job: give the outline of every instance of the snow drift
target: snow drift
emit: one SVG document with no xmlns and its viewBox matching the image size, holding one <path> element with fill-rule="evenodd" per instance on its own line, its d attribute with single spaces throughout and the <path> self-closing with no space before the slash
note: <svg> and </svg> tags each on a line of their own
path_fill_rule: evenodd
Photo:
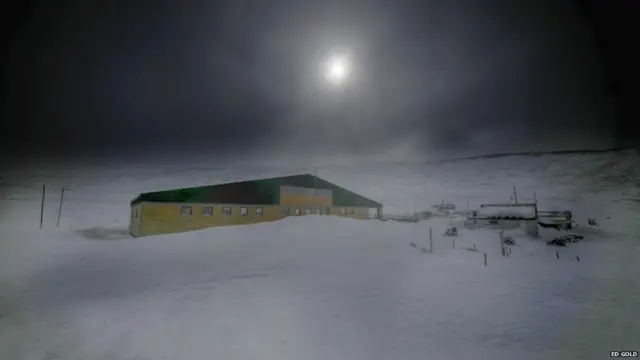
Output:
<svg viewBox="0 0 640 360">
<path fill-rule="evenodd" d="M 478 160 L 428 166 L 405 163 L 318 168 L 318 175 L 389 204 L 388 210 L 404 211 L 444 201 L 465 205 L 507 201 L 512 185 L 518 185 L 519 196 L 535 190 L 542 207 L 572 208 L 579 223 L 596 216 L 600 225 L 578 227 L 585 240 L 560 249 L 543 244 L 558 232 L 542 229 L 540 239 L 526 237 L 521 231 L 506 232 L 516 241 L 510 257 L 502 257 L 496 230 L 461 230 L 459 237 L 443 237 L 450 220 L 434 219 L 417 223 L 379 222 L 312 216 L 250 226 L 221 228 L 134 240 L 118 232 L 126 228 L 129 214 L 128 201 L 140 191 L 247 178 L 260 170 L 206 168 L 146 176 L 134 168 L 114 169 L 100 173 L 76 171 L 68 175 L 7 171 L 0 191 L 0 358 L 7 359 L 306 359 L 346 358 L 353 359 L 535 359 L 601 359 L 615 349 L 634 349 L 640 332 L 637 320 L 640 316 L 639 208 L 637 184 L 633 183 L 635 154 L 630 153 L 620 157 L 604 154 L 574 157 L 568 155 L 521 160 L 507 159 Z M 69 188 L 59 228 L 55 228 L 57 192 L 60 187 Z M 41 185 L 45 183 L 51 188 L 45 207 L 44 230 L 38 230 Z M 433 255 L 419 250 L 429 246 L 429 227 L 433 234 Z M 266 177 L 286 170 L 263 169 Z M 285 169 L 295 174 L 303 169 Z"/>
</svg>

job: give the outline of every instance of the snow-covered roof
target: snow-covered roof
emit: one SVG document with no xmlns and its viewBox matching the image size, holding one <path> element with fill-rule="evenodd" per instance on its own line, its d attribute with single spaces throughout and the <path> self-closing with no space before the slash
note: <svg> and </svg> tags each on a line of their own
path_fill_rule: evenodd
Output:
<svg viewBox="0 0 640 360">
<path fill-rule="evenodd" d="M 531 218 L 536 218 L 535 207 L 533 206 L 495 206 L 487 205 L 489 206 L 484 206 L 477 210 L 477 217 L 508 217 Z"/>
</svg>

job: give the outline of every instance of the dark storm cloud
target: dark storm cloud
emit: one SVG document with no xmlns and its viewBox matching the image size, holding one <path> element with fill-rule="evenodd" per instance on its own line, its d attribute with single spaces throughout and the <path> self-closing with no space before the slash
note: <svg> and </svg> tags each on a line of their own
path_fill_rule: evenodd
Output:
<svg viewBox="0 0 640 360">
<path fill-rule="evenodd" d="M 577 10 L 562 2 L 512 1 L 279 1 L 171 2 L 117 2 L 70 1 L 36 6 L 18 30 L 9 49 L 4 116 L 14 125 L 3 136 L 10 137 L 13 150 L 22 143 L 23 150 L 111 153 L 205 152 L 222 153 L 264 152 L 358 154 L 391 152 L 397 155 L 539 150 L 544 148 L 597 147 L 612 145 L 614 105 L 606 95 L 603 68 L 590 33 Z M 327 89 L 319 77 L 319 59 L 335 47 L 350 50 L 354 64 L 352 77 L 346 89 Z"/>
<path fill-rule="evenodd" d="M 203 1 L 192 9 L 166 3 L 144 6 L 135 2 L 131 5 L 108 3 L 103 8 L 88 2 L 72 2 L 66 6 L 50 5 L 41 7 L 20 32 L 10 66 L 13 98 L 11 102 L 12 116 L 16 119 L 15 140 L 28 140 L 40 147 L 61 148 L 75 152 L 86 151 L 114 151 L 124 147 L 140 150 L 163 149 L 173 151 L 195 147 L 208 147 L 213 150 L 236 149 L 254 144 L 259 145 L 278 131 L 278 103 L 271 98 L 261 82 L 269 78 L 263 63 L 259 69 L 256 59 L 267 57 L 253 53 L 252 29 L 242 29 L 247 23 L 251 24 L 251 16 L 233 13 L 237 7 L 208 8 Z"/>
</svg>

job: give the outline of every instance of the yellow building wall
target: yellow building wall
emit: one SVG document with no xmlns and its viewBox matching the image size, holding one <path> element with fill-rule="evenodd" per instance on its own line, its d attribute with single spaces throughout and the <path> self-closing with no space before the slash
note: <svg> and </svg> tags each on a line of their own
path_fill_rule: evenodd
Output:
<svg viewBox="0 0 640 360">
<path fill-rule="evenodd" d="M 321 208 L 322 215 L 326 215 L 326 209 L 329 208 L 331 213 L 329 215 L 337 216 L 341 217 L 359 219 L 369 219 L 369 213 L 368 215 L 369 208 L 347 207 L 323 206 L 315 206 L 304 204 L 287 204 L 285 205 L 281 205 L 282 208 L 289 208 L 290 216 L 294 216 L 296 207 L 300 209 L 301 215 L 306 215 L 306 209 L 311 209 L 311 215 L 315 215 L 318 208 Z M 345 213 L 341 212 L 344 208 Z"/>
<path fill-rule="evenodd" d="M 285 217 L 284 212 L 285 207 L 289 209 L 289 216 L 295 216 L 295 209 L 300 208 L 300 216 L 305 216 L 307 208 L 311 209 L 311 215 L 315 215 L 318 208 L 321 208 L 322 215 L 326 215 L 326 209 L 330 207 L 331 215 L 356 219 L 369 219 L 368 208 L 346 207 L 336 207 L 326 203 L 321 205 L 317 204 L 292 203 L 279 205 L 250 205 L 228 204 L 199 204 L 143 202 L 131 208 L 133 216 L 136 206 L 138 210 L 138 218 L 131 216 L 129 230 L 133 236 L 145 236 L 190 231 L 219 226 L 242 225 L 280 220 Z M 191 206 L 192 215 L 181 215 L 182 206 Z M 202 211 L 204 206 L 213 206 L 213 215 L 204 215 Z M 232 210 L 232 216 L 224 215 L 222 210 L 229 206 Z M 249 210 L 246 216 L 241 215 L 241 207 L 245 207 Z M 259 207 L 263 208 L 263 215 L 257 215 L 255 210 Z M 317 202 L 317 196 L 313 200 Z"/>
<path fill-rule="evenodd" d="M 281 209 L 276 205 L 248 205 L 226 204 L 196 204 L 174 203 L 162 203 L 144 202 L 142 216 L 140 224 L 139 236 L 142 236 L 198 230 L 217 226 L 244 225 L 262 222 L 274 221 L 284 218 Z M 204 206 L 213 206 L 213 215 L 205 215 L 201 212 Z M 192 215 L 182 215 L 181 210 L 183 206 L 191 206 L 192 210 Z M 231 216 L 223 215 L 223 209 L 229 206 L 232 210 Z M 245 207 L 249 210 L 246 216 L 241 215 L 241 207 Z M 255 209 L 259 207 L 263 208 L 263 215 L 257 215 Z"/>
<path fill-rule="evenodd" d="M 306 204 L 281 204 L 281 209 L 283 210 L 288 207 L 290 216 L 295 216 L 295 210 L 296 208 L 300 209 L 300 216 L 306 215 L 306 209 L 310 209 L 311 211 L 310 215 L 317 215 L 317 209 L 320 208 L 321 210 L 321 215 L 326 215 L 326 209 L 329 208 L 331 213 L 329 215 L 337 216 L 341 217 L 357 219 L 369 219 L 369 213 L 368 215 L 369 208 L 349 207 L 337 207 L 329 205 L 323 206 L 312 205 Z M 345 213 L 341 212 L 344 208 Z"/>
<path fill-rule="evenodd" d="M 353 207 L 332 207 L 332 215 L 349 218 L 358 219 L 369 219 L 369 208 Z M 343 212 L 344 209 L 344 214 Z"/>
<path fill-rule="evenodd" d="M 322 206 L 306 204 L 284 204 L 280 206 L 282 211 L 289 209 L 290 216 L 295 216 L 296 214 L 295 210 L 300 208 L 300 215 L 307 215 L 305 210 L 310 209 L 310 214 L 308 215 L 313 215 L 317 214 L 318 209 L 320 209 L 320 215 L 326 215 L 326 209 L 331 207 L 330 205 Z"/>
</svg>

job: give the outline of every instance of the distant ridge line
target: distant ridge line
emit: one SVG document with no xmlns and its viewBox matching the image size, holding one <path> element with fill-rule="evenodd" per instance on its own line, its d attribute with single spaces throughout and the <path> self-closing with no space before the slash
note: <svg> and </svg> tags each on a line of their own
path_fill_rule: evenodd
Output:
<svg viewBox="0 0 640 360">
<path fill-rule="evenodd" d="M 428 161 L 425 163 L 429 164 L 451 162 L 480 159 L 485 159 L 506 157 L 513 156 L 534 156 L 549 155 L 572 154 L 586 154 L 601 153 L 618 152 L 632 150 L 640 151 L 640 148 L 610 148 L 608 149 L 597 149 L 575 150 L 566 150 L 546 151 L 524 152 L 501 153 L 477 155 L 473 156 L 438 160 Z"/>
</svg>

